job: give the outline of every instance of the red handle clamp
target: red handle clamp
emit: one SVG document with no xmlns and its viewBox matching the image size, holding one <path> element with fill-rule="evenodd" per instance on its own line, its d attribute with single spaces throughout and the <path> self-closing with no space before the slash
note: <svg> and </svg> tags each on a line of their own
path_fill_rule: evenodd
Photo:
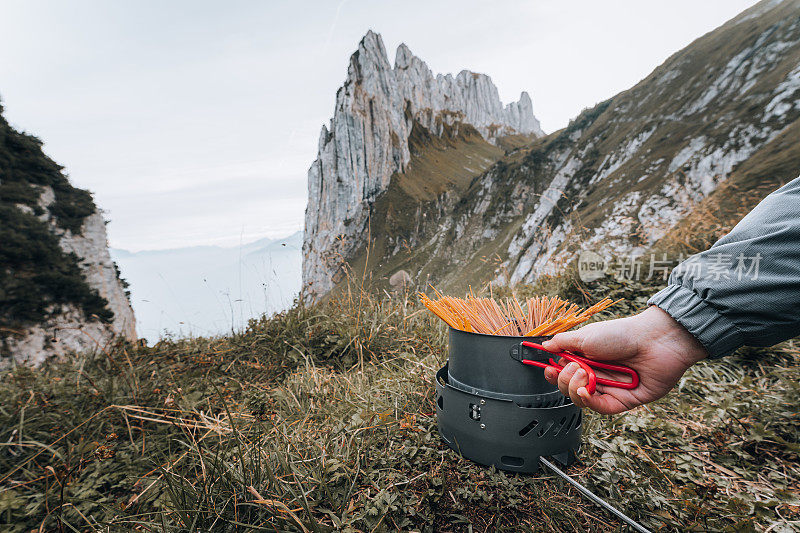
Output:
<svg viewBox="0 0 800 533">
<path fill-rule="evenodd" d="M 586 387 L 589 394 L 594 394 L 597 383 L 605 386 L 626 389 L 635 389 L 639 384 L 639 377 L 636 371 L 626 366 L 606 363 L 589 359 L 567 352 L 552 352 L 546 349 L 540 344 L 527 341 L 520 343 L 524 346 L 541 350 L 566 359 L 580 365 L 586 373 L 588 377 L 588 383 Z M 626 382 L 618 381 L 605 378 L 598 378 L 595 373 L 592 367 L 627 374 L 631 377 L 631 382 Z M 533 360 L 523 359 L 520 361 L 524 364 L 544 368 L 552 367 L 559 373 L 564 367 L 560 365 L 550 358 L 548 363 Z"/>
</svg>

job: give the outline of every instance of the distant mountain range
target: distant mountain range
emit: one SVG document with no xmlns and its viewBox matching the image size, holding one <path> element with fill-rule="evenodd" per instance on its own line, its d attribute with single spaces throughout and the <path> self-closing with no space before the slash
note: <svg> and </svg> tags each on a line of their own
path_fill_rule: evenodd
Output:
<svg viewBox="0 0 800 533">
<path fill-rule="evenodd" d="M 120 269 L 122 276 L 130 285 L 131 301 L 136 315 L 138 335 L 152 343 L 166 334 L 177 335 L 207 336 L 227 333 L 244 328 L 250 319 L 282 310 L 290 306 L 300 290 L 302 231 L 282 239 L 264 239 L 234 247 L 202 246 L 163 250 L 132 252 L 120 249 L 111 249 L 111 254 Z"/>
</svg>

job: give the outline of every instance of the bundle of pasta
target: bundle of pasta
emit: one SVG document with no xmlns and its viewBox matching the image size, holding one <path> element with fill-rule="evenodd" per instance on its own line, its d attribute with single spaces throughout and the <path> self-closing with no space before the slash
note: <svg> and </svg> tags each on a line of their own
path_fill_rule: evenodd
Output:
<svg viewBox="0 0 800 533">
<path fill-rule="evenodd" d="M 433 313 L 455 329 L 463 331 L 495 335 L 518 336 L 538 336 L 553 335 L 585 322 L 595 314 L 619 302 L 607 298 L 583 310 L 576 305 L 556 297 L 533 297 L 521 302 L 515 298 L 496 300 L 492 298 L 477 298 L 472 295 L 462 298 L 444 296 L 437 291 L 438 300 L 432 300 L 420 292 L 421 302 Z"/>
</svg>

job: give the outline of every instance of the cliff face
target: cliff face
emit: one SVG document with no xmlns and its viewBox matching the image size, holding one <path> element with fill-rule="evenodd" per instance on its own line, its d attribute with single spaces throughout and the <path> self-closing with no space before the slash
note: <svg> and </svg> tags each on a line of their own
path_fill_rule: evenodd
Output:
<svg viewBox="0 0 800 533">
<path fill-rule="evenodd" d="M 580 114 L 566 128 L 511 151 L 463 188 L 443 191 L 429 201 L 410 204 L 396 195 L 382 214 L 390 218 L 404 209 L 412 214 L 401 224 L 392 226 L 384 240 L 403 243 L 386 247 L 381 259 L 369 266 L 374 278 L 384 280 L 402 268 L 422 287 L 428 281 L 443 289 L 461 290 L 481 282 L 531 282 L 544 273 L 558 272 L 585 248 L 609 257 L 641 252 L 674 235 L 700 209 L 716 211 L 722 217 L 702 230 L 716 235 L 772 189 L 800 174 L 800 33 L 800 0 L 764 1 L 673 55 L 638 85 Z"/>
<path fill-rule="evenodd" d="M 303 277 L 305 298 L 314 300 L 327 293 L 342 276 L 342 267 L 367 241 L 369 215 L 376 199 L 388 189 L 393 175 L 404 172 L 412 160 L 411 139 L 416 127 L 417 134 L 439 137 L 477 131 L 487 143 L 494 144 L 511 135 L 541 136 L 542 132 L 533 114 L 530 97 L 524 92 L 518 102 L 503 106 L 496 88 L 487 76 L 464 71 L 456 75 L 434 75 L 423 61 L 413 55 L 405 45 L 398 47 L 394 68 L 390 65 L 380 36 L 369 31 L 351 57 L 345 84 L 338 90 L 334 115 L 329 127 L 323 126 L 320 136 L 318 157 L 308 172 L 309 198 L 305 221 Z"/>
<path fill-rule="evenodd" d="M 105 222 L 87 192 L 71 186 L 59 167 L 42 152 L 40 142 L 33 137 L 13 130 L 0 114 L 0 254 L 0 367 L 10 365 L 12 358 L 19 363 L 37 365 L 50 356 L 62 356 L 70 352 L 102 348 L 111 340 L 120 336 L 130 340 L 136 340 L 135 320 L 121 280 L 108 252 Z"/>
</svg>

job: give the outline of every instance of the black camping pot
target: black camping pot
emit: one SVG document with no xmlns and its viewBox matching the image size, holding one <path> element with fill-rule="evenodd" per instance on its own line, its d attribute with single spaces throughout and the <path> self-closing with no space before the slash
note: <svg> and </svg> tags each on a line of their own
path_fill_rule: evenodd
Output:
<svg viewBox="0 0 800 533">
<path fill-rule="evenodd" d="M 527 359 L 547 361 L 552 355 L 543 351 L 521 346 L 522 341 L 543 342 L 551 337 L 532 337 L 500 336 L 466 332 L 450 328 L 448 362 L 436 375 L 438 426 L 441 438 L 454 450 L 466 458 L 484 465 L 493 465 L 499 469 L 520 472 L 534 472 L 538 470 L 540 456 L 551 456 L 566 466 L 574 461 L 580 447 L 582 411 L 544 379 L 543 369 L 520 363 L 522 351 Z"/>
</svg>

